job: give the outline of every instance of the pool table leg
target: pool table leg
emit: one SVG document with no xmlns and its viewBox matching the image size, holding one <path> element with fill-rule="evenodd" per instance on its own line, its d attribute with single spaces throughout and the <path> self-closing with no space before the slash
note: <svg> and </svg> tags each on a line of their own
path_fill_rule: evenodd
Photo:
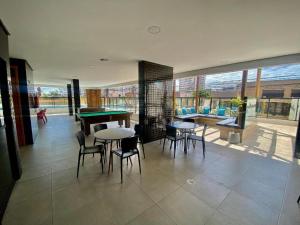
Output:
<svg viewBox="0 0 300 225">
<path fill-rule="evenodd" d="M 84 122 L 84 131 L 86 136 L 90 135 L 90 123 L 86 122 Z"/>
<path fill-rule="evenodd" d="M 126 128 L 130 128 L 130 118 L 126 119 L 125 120 L 125 126 Z"/>
<path fill-rule="evenodd" d="M 118 123 L 121 128 L 123 124 L 123 120 L 119 120 Z"/>
</svg>

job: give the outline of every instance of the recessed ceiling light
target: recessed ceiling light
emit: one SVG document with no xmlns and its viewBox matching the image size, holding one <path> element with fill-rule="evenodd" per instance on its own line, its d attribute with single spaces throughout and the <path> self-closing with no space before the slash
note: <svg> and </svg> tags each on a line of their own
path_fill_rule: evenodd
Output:
<svg viewBox="0 0 300 225">
<path fill-rule="evenodd" d="M 160 33 L 161 30 L 159 26 L 154 26 L 156 25 L 148 27 L 148 29 L 147 29 L 149 33 L 153 34 L 157 34 Z"/>
<path fill-rule="evenodd" d="M 100 58 L 100 61 L 105 62 L 105 61 L 109 61 L 109 59 L 105 58 Z"/>
</svg>

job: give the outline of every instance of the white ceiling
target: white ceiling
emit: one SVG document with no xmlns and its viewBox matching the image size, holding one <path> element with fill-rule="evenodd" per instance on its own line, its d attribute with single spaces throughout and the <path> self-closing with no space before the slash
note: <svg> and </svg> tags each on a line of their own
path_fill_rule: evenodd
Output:
<svg viewBox="0 0 300 225">
<path fill-rule="evenodd" d="M 0 0 L 0 17 L 11 34 L 9 41 L 11 57 L 25 58 L 34 69 L 35 82 L 39 83 L 60 84 L 65 84 L 69 79 L 78 78 L 82 86 L 100 86 L 136 80 L 138 75 L 137 60 L 146 60 L 175 67 L 175 72 L 179 72 L 244 61 L 289 54 L 300 52 L 300 0 L 294 0 L 124 0 L 28 0 L 24 1 L 14 0 Z M 147 32 L 147 28 L 152 25 L 158 25 L 162 28 L 160 34 L 154 35 Z M 100 62 L 99 58 L 110 58 L 109 62 Z"/>
</svg>

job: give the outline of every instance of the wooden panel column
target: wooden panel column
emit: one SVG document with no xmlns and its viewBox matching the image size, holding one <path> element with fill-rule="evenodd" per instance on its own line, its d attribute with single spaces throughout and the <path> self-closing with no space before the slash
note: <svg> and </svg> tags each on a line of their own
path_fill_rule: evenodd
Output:
<svg viewBox="0 0 300 225">
<path fill-rule="evenodd" d="M 241 99 L 244 99 L 246 90 L 246 86 L 248 74 L 248 70 L 243 70 L 242 80 L 241 89 Z"/>
<path fill-rule="evenodd" d="M 69 113 L 70 116 L 73 116 L 73 106 L 72 93 L 72 89 L 71 84 L 67 84 L 68 101 L 68 105 Z"/>
<path fill-rule="evenodd" d="M 100 102 L 101 94 L 101 90 L 99 89 L 86 89 L 87 105 L 87 107 L 96 108 L 100 108 L 101 106 L 101 100 Z"/>
<path fill-rule="evenodd" d="M 256 98 L 259 98 L 261 95 L 261 73 L 262 69 L 260 68 L 257 69 L 256 84 L 256 90 L 255 94 Z"/>
</svg>

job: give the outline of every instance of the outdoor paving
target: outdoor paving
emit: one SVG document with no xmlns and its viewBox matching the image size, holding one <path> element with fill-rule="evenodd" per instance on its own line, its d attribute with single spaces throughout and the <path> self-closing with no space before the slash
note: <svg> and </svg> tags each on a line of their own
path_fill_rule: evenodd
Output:
<svg viewBox="0 0 300 225">
<path fill-rule="evenodd" d="M 69 225 L 83 224 L 124 225 L 152 224 L 159 225 L 202 225 L 274 225 L 293 225 L 300 224 L 300 209 L 295 202 L 300 192 L 300 170 L 299 161 L 292 158 L 293 145 L 296 131 L 295 122 L 284 121 L 279 124 L 275 124 L 269 120 L 260 119 L 248 132 L 243 144 L 233 145 L 218 138 L 219 133 L 216 128 L 210 127 L 207 131 L 207 157 L 203 160 L 201 145 L 197 144 L 195 149 L 190 148 L 187 155 L 183 155 L 183 149 L 178 150 L 175 159 L 167 147 L 162 154 L 162 147 L 158 141 L 145 145 L 146 159 L 142 159 L 142 175 L 139 174 L 137 159 L 133 159 L 133 166 L 124 164 L 124 183 L 120 184 L 120 175 L 118 160 L 114 160 L 114 171 L 111 175 L 101 174 L 98 156 L 86 158 L 84 167 L 80 168 L 79 180 L 75 177 L 78 153 L 78 144 L 74 134 L 79 128 L 79 124 L 74 122 L 74 118 L 66 116 L 49 116 L 49 121 L 40 131 L 35 144 L 21 149 L 21 156 L 23 168 L 23 176 L 17 183 L 12 194 L 3 222 L 4 225 L 41 225 L 60 224 Z M 88 138 L 90 144 L 92 140 L 92 135 Z"/>
</svg>

